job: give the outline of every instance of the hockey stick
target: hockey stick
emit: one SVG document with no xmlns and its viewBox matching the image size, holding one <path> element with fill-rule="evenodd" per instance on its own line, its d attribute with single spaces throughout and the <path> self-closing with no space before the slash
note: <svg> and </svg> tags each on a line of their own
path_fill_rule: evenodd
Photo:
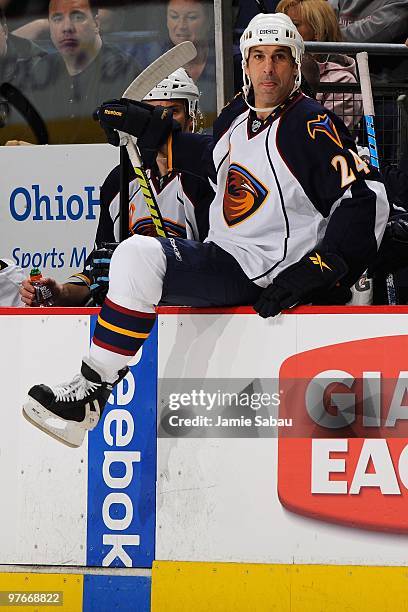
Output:
<svg viewBox="0 0 408 612">
<path fill-rule="evenodd" d="M 363 106 L 364 116 L 368 141 L 368 146 L 370 154 L 370 163 L 379 170 L 379 162 L 374 123 L 374 117 L 375 113 L 372 93 L 368 62 L 368 56 L 367 52 L 361 52 L 356 54 L 356 58 L 359 72 Z"/>
<path fill-rule="evenodd" d="M 34 107 L 22 93 L 21 91 L 9 83 L 5 82 L 0 85 L 0 93 L 10 105 L 14 107 L 24 118 L 33 132 L 39 144 L 48 144 L 48 133 L 46 125 L 43 119 Z"/>
<path fill-rule="evenodd" d="M 408 97 L 406 94 L 398 95 L 397 104 L 399 111 L 401 119 L 401 129 L 400 152 L 400 158 L 408 151 Z"/>
<path fill-rule="evenodd" d="M 140 101 L 161 81 L 173 72 L 193 59 L 197 53 L 196 49 L 191 42 L 185 41 L 166 52 L 151 64 L 132 82 L 121 97 L 136 101 Z M 148 177 L 142 163 L 136 140 L 129 135 L 119 132 L 121 146 L 125 146 L 145 200 L 158 236 L 167 237 L 165 226 Z M 120 241 L 127 239 L 129 231 L 128 227 L 129 209 L 128 199 L 121 194 L 120 223 L 121 230 Z M 122 163 L 125 156 L 121 155 Z M 128 221 L 122 221 L 122 217 Z"/>
<path fill-rule="evenodd" d="M 261 13 L 269 14 L 270 11 L 268 9 L 265 4 L 263 0 L 255 0 L 256 4 L 257 4 L 259 9 Z"/>
<path fill-rule="evenodd" d="M 121 214 L 121 211 L 129 210 L 129 158 L 126 150 L 126 146 L 120 146 L 120 180 L 119 203 L 119 241 L 121 242 L 129 236 L 129 213 L 128 216 Z"/>
<path fill-rule="evenodd" d="M 379 170 L 379 158 L 374 123 L 374 119 L 375 113 L 372 92 L 368 61 L 368 56 L 367 52 L 361 52 L 356 54 L 356 58 L 359 72 L 362 97 L 363 109 L 370 155 L 370 162 L 372 166 Z M 393 274 L 389 273 L 386 277 L 386 284 L 387 296 L 389 305 L 397 305 L 397 298 Z"/>
</svg>

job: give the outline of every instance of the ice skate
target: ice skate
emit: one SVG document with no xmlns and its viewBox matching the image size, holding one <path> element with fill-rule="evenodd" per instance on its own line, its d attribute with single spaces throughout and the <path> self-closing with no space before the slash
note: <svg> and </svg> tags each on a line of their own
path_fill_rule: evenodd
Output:
<svg viewBox="0 0 408 612">
<path fill-rule="evenodd" d="M 114 386 L 126 375 L 128 368 L 121 369 L 115 379 L 106 381 L 104 373 L 96 367 L 93 362 L 84 358 L 81 369 L 81 373 L 75 376 L 72 381 L 60 384 L 54 387 L 49 387 L 42 384 L 33 386 L 28 393 L 28 401 L 23 407 L 23 416 L 32 424 L 64 444 L 75 448 L 81 446 L 86 432 L 92 430 L 98 423 L 104 407 Z"/>
</svg>

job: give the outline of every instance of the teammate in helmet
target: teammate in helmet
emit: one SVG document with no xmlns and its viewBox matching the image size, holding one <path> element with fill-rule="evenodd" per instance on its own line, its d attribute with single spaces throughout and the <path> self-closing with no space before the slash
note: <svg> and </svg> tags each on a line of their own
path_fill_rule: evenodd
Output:
<svg viewBox="0 0 408 612">
<path fill-rule="evenodd" d="M 148 119 L 145 106 L 133 102 L 129 130 L 138 139 L 150 129 L 155 131 L 155 139 L 159 144 L 168 136 L 167 146 L 175 166 L 191 172 L 202 166 L 216 188 L 211 208 L 209 237 L 202 243 L 175 238 L 169 239 L 134 235 L 120 244 L 112 257 L 109 292 L 101 310 L 92 341 L 89 357 L 84 360 L 81 372 L 70 383 L 52 388 L 39 385 L 32 388 L 23 412 L 34 424 L 65 442 L 76 446 L 82 442 L 85 432 L 96 426 L 110 390 L 125 374 L 126 366 L 147 338 L 155 320 L 155 305 L 159 303 L 200 307 L 251 304 L 262 317 L 275 316 L 283 310 L 304 303 L 344 303 L 351 295 L 350 288 L 376 254 L 388 216 L 388 202 L 379 175 L 358 156 L 354 142 L 341 120 L 299 89 L 303 41 L 290 18 L 282 14 L 258 15 L 250 23 L 240 39 L 246 85 L 244 92 L 225 108 L 215 123 L 212 147 L 204 148 L 195 136 Z M 104 111 L 113 107 L 107 102 L 98 115 L 105 128 L 118 127 Z M 122 101 L 123 117 L 129 111 L 130 103 Z M 213 163 L 204 168 L 209 152 Z"/>
<path fill-rule="evenodd" d="M 44 279 L 53 293 L 55 306 L 71 306 L 84 304 L 89 300 L 91 286 L 94 304 L 102 303 L 108 288 L 109 260 L 119 239 L 120 166 L 116 166 L 106 179 L 101 189 L 99 222 L 95 242 L 95 249 L 89 256 L 83 271 L 70 277 L 63 286 L 52 279 Z M 149 172 L 152 188 L 163 218 L 165 227 L 169 236 L 188 238 L 201 241 L 208 235 L 208 209 L 214 193 L 209 185 L 200 180 L 198 186 L 195 176 L 168 169 L 167 159 L 162 153 L 156 156 L 156 166 Z M 199 107 L 199 90 L 182 67 L 161 82 L 147 94 L 144 100 L 153 106 L 161 106 L 170 109 L 183 132 L 194 132 L 199 129 L 201 113 Z M 156 235 L 155 227 L 131 165 L 129 165 L 129 235 L 139 234 L 152 236 Z M 30 280 L 26 279 L 23 283 L 20 292 L 22 301 L 28 306 L 35 306 L 34 292 Z M 101 248 L 104 243 L 109 243 L 109 247 Z M 91 285 L 91 279 L 96 281 Z"/>
<path fill-rule="evenodd" d="M 171 74 L 168 78 L 164 79 L 148 93 L 144 100 L 152 104 L 157 104 L 159 101 L 161 106 L 165 106 L 173 108 L 173 118 L 179 122 L 183 126 L 183 121 L 191 122 L 184 126 L 184 131 L 189 131 L 196 132 L 199 127 L 199 123 L 201 119 L 201 113 L 199 107 L 199 91 L 196 85 L 183 68 L 179 68 Z M 182 113 L 179 103 L 174 104 L 174 100 L 181 100 L 187 105 L 186 112 Z M 165 101 L 173 101 L 173 104 L 164 104 Z M 180 114 L 176 114 L 179 109 Z"/>
</svg>

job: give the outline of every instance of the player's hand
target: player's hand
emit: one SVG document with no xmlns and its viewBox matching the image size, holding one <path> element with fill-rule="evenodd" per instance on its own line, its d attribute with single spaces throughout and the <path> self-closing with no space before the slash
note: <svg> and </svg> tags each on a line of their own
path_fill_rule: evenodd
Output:
<svg viewBox="0 0 408 612">
<path fill-rule="evenodd" d="M 144 102 L 132 101 L 123 98 L 119 100 L 111 100 L 104 103 L 96 110 L 95 114 L 106 134 L 109 143 L 118 146 L 120 141 L 117 130 L 138 138 L 137 144 L 146 167 L 151 167 L 155 162 L 158 149 L 165 143 L 170 132 L 180 128 L 178 123 L 173 121 L 171 110 L 160 106 L 155 107 Z"/>
<path fill-rule="evenodd" d="M 143 136 L 147 130 L 152 130 L 156 131 L 160 138 L 163 132 L 167 134 L 171 131 L 172 125 L 172 114 L 171 110 L 159 106 L 155 107 L 144 102 L 137 102 L 123 98 L 119 100 L 111 100 L 104 103 L 97 109 L 96 114 L 98 119 L 102 126 L 121 131 L 139 138 Z"/>
<path fill-rule="evenodd" d="M 296 305 L 313 301 L 314 295 L 321 295 L 322 291 L 328 291 L 334 287 L 339 280 L 345 276 L 349 268 L 340 256 L 330 253 L 322 253 L 316 250 L 307 254 L 295 264 L 290 266 L 279 274 L 268 287 L 264 289 L 254 307 L 261 317 L 265 318 L 279 314 L 284 309 L 290 308 Z"/>
<path fill-rule="evenodd" d="M 26 307 L 34 307 L 39 306 L 35 299 L 35 290 L 29 278 L 22 281 L 20 289 L 20 300 L 24 303 Z M 57 302 L 62 293 L 62 285 L 58 284 L 54 279 L 50 278 L 43 278 L 41 282 L 44 284 L 48 285 L 53 297 L 54 303 L 58 303 Z"/>
<path fill-rule="evenodd" d="M 378 275 L 395 272 L 408 266 L 408 214 L 402 214 L 389 220 L 387 223 L 383 238 L 378 251 L 376 258 L 369 267 L 369 271 Z"/>
<path fill-rule="evenodd" d="M 36 146 L 34 145 L 36 144 L 21 140 L 8 140 L 5 144 L 5 146 Z"/>
<path fill-rule="evenodd" d="M 91 283 L 90 290 L 93 301 L 95 305 L 102 305 L 109 288 L 109 271 L 111 259 L 114 251 L 119 243 L 102 243 L 101 248 L 94 250 L 90 255 L 89 261 L 90 269 L 90 275 Z"/>
</svg>

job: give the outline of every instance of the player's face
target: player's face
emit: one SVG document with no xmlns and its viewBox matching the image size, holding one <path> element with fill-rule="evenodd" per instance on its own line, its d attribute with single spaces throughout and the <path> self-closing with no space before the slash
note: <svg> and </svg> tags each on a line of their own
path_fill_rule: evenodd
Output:
<svg viewBox="0 0 408 612">
<path fill-rule="evenodd" d="M 208 38 L 208 25 L 203 4 L 192 0 L 169 0 L 167 8 L 167 24 L 170 40 L 175 45 L 185 41 L 189 41 L 197 43 Z"/>
<path fill-rule="evenodd" d="M 148 100 L 148 103 L 154 106 L 160 106 L 171 109 L 173 113 L 173 117 L 181 126 L 183 132 L 188 132 L 192 130 L 192 120 L 188 115 L 186 109 L 186 103 L 182 100 Z"/>
<path fill-rule="evenodd" d="M 292 20 L 294 24 L 298 30 L 303 39 L 307 41 L 311 41 L 315 40 L 315 34 L 313 29 L 309 22 L 304 19 L 301 14 L 299 7 L 295 6 L 288 9 L 287 14 Z"/>
<path fill-rule="evenodd" d="M 62 56 L 79 56 L 83 54 L 88 54 L 95 46 L 97 36 L 99 32 L 99 26 L 89 6 L 88 0 L 51 0 L 49 7 L 49 13 L 50 33 L 53 44 Z"/>
<path fill-rule="evenodd" d="M 8 33 L 7 26 L 4 24 L 0 23 L 0 57 L 4 57 L 6 55 L 7 49 L 7 39 Z"/>
<path fill-rule="evenodd" d="M 290 51 L 288 47 L 272 45 L 263 45 L 250 48 L 249 56 L 247 63 L 246 71 L 251 80 L 253 86 L 255 98 L 255 106 L 261 108 L 267 108 L 279 105 L 286 99 L 293 89 L 297 68 Z"/>
</svg>

